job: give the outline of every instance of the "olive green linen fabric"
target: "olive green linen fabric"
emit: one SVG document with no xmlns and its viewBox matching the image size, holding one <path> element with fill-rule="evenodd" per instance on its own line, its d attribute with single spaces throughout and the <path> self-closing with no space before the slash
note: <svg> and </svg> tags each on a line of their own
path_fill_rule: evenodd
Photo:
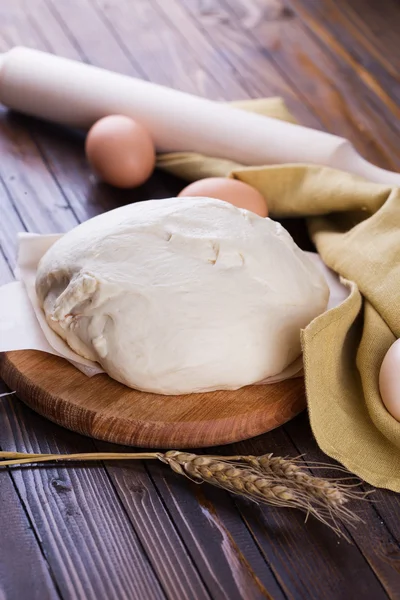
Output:
<svg viewBox="0 0 400 600">
<path fill-rule="evenodd" d="M 348 298 L 339 306 L 316 318 L 302 333 L 308 409 L 313 432 L 320 448 L 370 484 L 400 492 L 400 424 L 386 410 L 379 395 L 378 379 L 380 366 L 387 350 L 400 334 L 400 189 L 373 183 L 353 175 L 325 167 L 295 164 L 247 167 L 225 160 L 189 153 L 172 153 L 158 156 L 158 166 L 190 181 L 211 176 L 231 176 L 252 185 L 264 194 L 272 217 L 308 216 L 309 231 L 324 262 L 341 276 L 351 292 Z M 280 97 L 244 102 L 234 103 L 237 107 L 280 119 L 295 122 Z"/>
</svg>

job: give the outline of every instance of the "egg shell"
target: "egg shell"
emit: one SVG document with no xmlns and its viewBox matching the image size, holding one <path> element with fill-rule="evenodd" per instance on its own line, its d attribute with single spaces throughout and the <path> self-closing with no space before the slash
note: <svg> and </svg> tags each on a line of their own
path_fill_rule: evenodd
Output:
<svg viewBox="0 0 400 600">
<path fill-rule="evenodd" d="M 379 386 L 382 400 L 387 410 L 394 418 L 400 422 L 400 339 L 399 339 L 393 343 L 387 352 L 381 366 L 379 378 Z"/>
<path fill-rule="evenodd" d="M 155 165 L 155 148 L 151 137 L 147 130 L 139 123 L 128 117 L 121 115 L 111 115 L 101 119 L 94 124 L 87 135 L 85 147 L 87 158 L 92 168 L 101 180 L 117 187 L 124 188 L 136 187 L 144 183 L 150 177 Z"/>
<path fill-rule="evenodd" d="M 230 203 L 240 208 L 244 208 L 257 214 L 262 217 L 268 217 L 268 210 L 266 202 L 262 194 L 257 190 L 251 186 L 241 181 L 229 178 L 219 177 L 212 177 L 199 180 L 190 184 L 179 193 L 177 197 L 207 197 L 222 200 Z"/>
</svg>

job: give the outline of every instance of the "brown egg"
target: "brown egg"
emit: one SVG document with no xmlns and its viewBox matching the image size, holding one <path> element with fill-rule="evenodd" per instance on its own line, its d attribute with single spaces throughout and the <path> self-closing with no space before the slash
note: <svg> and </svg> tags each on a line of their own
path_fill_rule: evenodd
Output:
<svg viewBox="0 0 400 600">
<path fill-rule="evenodd" d="M 400 339 L 399 339 L 393 343 L 387 352 L 381 366 L 379 378 L 379 386 L 382 400 L 387 410 L 394 418 L 400 422 Z"/>
<path fill-rule="evenodd" d="M 265 199 L 259 191 L 247 184 L 235 179 L 219 177 L 212 177 L 199 180 L 190 184 L 181 191 L 178 195 L 180 197 L 188 197 L 199 196 L 215 198 L 228 202 L 240 208 L 244 208 L 257 214 L 262 217 L 268 217 L 268 211 Z"/>
<path fill-rule="evenodd" d="M 155 163 L 155 151 L 153 142 L 149 133 L 141 124 L 128 117 L 121 115 L 111 115 L 101 119 L 94 124 L 87 135 L 85 148 L 88 161 L 95 172 L 104 181 L 119 188 L 126 188 L 139 186 L 147 180 L 153 171 Z"/>
</svg>

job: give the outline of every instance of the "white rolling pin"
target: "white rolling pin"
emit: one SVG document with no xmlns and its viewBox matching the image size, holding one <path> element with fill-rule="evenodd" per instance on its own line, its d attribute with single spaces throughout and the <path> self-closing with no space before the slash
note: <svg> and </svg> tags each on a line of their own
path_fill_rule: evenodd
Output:
<svg viewBox="0 0 400 600">
<path fill-rule="evenodd" d="M 377 167 L 362 158 L 344 138 L 304 127 L 253 114 L 212 101 L 81 63 L 23 47 L 16 47 L 0 56 L 0 102 L 12 109 L 34 116 L 74 127 L 87 128 L 100 118 L 112 114 L 123 114 L 136 119 L 147 127 L 159 152 L 191 151 L 232 160 L 247 165 L 287 163 L 307 163 L 330 166 L 357 174 L 375 182 L 400 186 L 400 175 Z"/>
</svg>

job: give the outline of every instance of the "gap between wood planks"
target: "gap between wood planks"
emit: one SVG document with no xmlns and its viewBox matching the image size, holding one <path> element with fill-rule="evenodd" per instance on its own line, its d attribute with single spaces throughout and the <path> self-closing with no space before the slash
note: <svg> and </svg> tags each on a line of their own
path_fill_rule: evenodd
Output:
<svg viewBox="0 0 400 600">
<path fill-rule="evenodd" d="M 52 600 L 62 598 L 56 581 L 50 569 L 26 508 L 21 499 L 18 489 L 9 473 L 4 473 L 1 483 L 1 494 L 2 507 L 7 507 L 7 522 L 2 528 L 2 534 L 0 540 L 0 546 L 2 558 L 0 565 L 0 593 L 2 598 L 15 598 L 16 589 L 13 580 L 16 576 L 19 580 L 18 592 L 22 593 L 19 598 L 28 598 L 32 600 Z"/>
</svg>

